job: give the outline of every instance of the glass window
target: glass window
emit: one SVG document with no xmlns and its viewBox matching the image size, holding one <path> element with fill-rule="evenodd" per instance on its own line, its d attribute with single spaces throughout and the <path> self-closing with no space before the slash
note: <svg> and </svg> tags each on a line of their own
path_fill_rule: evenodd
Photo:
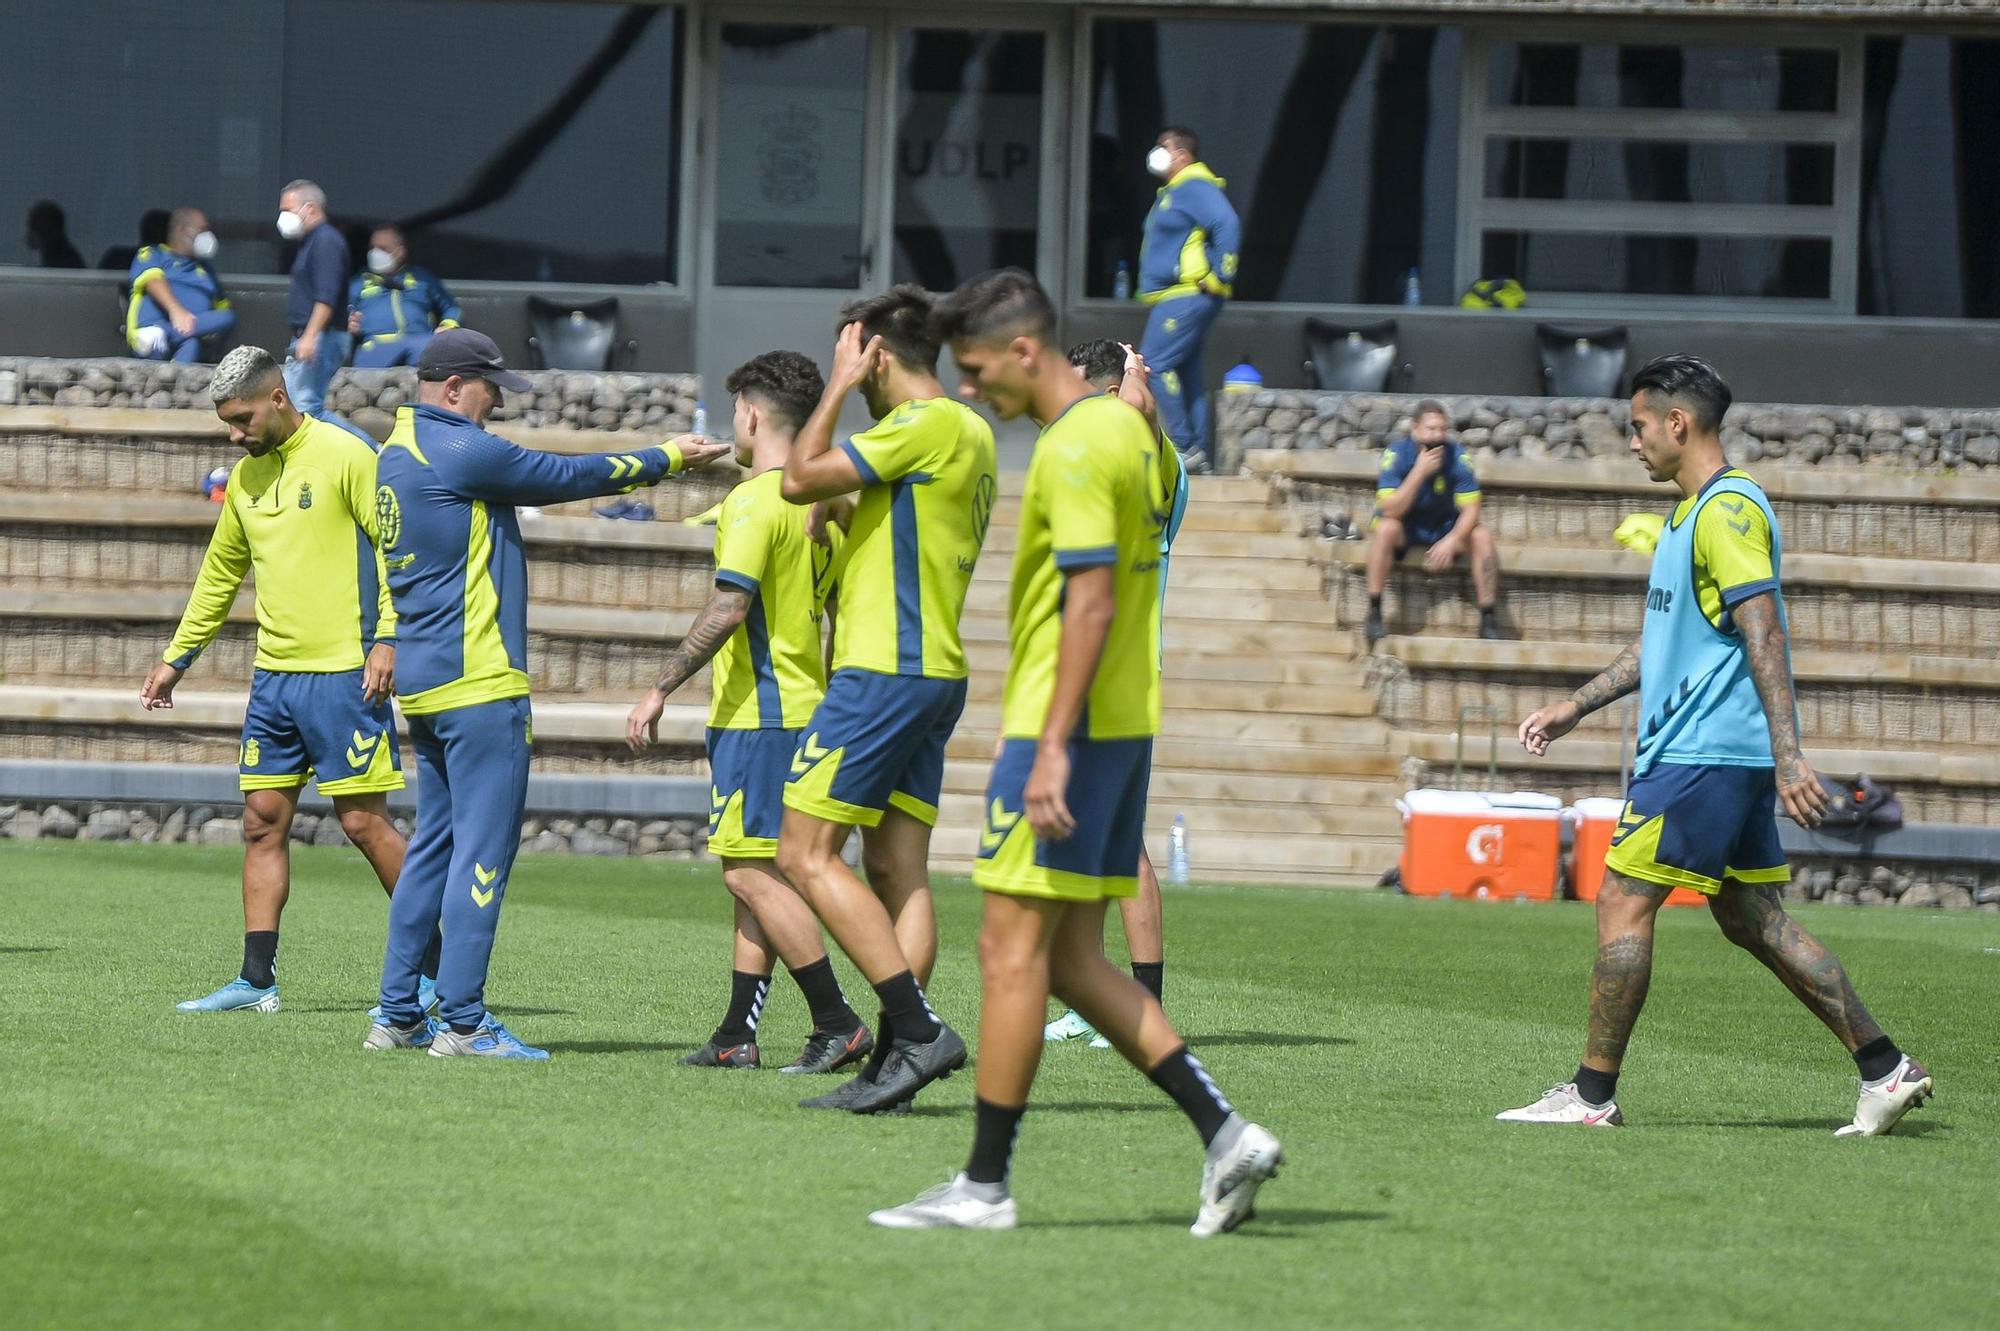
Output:
<svg viewBox="0 0 2000 1331">
<path fill-rule="evenodd" d="M 1799 49 L 1502 42 L 1492 46 L 1489 56 L 1489 103 L 1496 107 L 1636 109 L 1836 111 L 1838 52 L 1831 49 Z"/>
<path fill-rule="evenodd" d="M 64 0 L 10 34 L 0 92 L 0 122 L 10 126 L 12 155 L 0 178 L 0 210 L 18 220 L 33 199 L 51 198 L 65 209 L 72 242 L 88 262 L 129 260 L 142 212 L 189 204 L 207 212 L 222 244 L 216 262 L 221 274 L 283 272 L 289 256 L 273 229 L 280 186 L 296 176 L 319 181 L 358 261 L 373 223 L 406 223 L 415 260 L 447 277 L 650 283 L 674 278 L 679 11 L 671 6 L 555 3 L 444 3 L 437 0 L 212 0 L 139 21 L 129 0 Z M 26 257 L 6 235 L 0 231 L 0 260 Z"/>
<path fill-rule="evenodd" d="M 1481 271 L 1514 276 L 1534 295 L 1547 292 L 1753 298 L 1798 298 L 1824 300 L 1831 296 L 1832 242 L 1826 238 L 1743 236 L 1651 235 L 1565 231 L 1486 231 L 1482 240 Z"/>
<path fill-rule="evenodd" d="M 2000 155 L 1995 152 L 1995 128 L 2000 125 L 2000 40 L 1935 37 L 1884 37 L 1867 41 L 1863 102 L 1858 310 L 1862 314 L 2000 319 L 2000 183 Z"/>
<path fill-rule="evenodd" d="M 1091 296 L 1110 296 L 1120 264 L 1135 267 L 1143 225 L 1159 183 L 1146 173 L 1144 159 L 1163 125 L 1184 125 L 1199 134 L 1204 160 L 1223 178 L 1244 230 L 1236 297 L 1240 300 L 1398 303 L 1408 269 L 1420 269 L 1426 300 L 1452 303 L 1462 31 L 1455 27 L 1384 26 L 1319 22 L 1103 19 L 1093 25 L 1085 290 Z"/>
<path fill-rule="evenodd" d="M 715 281 L 730 286 L 853 289 L 860 284 L 864 259 L 867 34 L 866 28 L 728 23 L 721 30 L 715 243 Z"/>
<path fill-rule="evenodd" d="M 648 6 L 547 3 L 467 4 L 436 0 L 289 0 L 281 151 L 274 171 L 313 178 L 326 188 L 335 221 L 354 228 L 376 221 L 401 221 L 408 229 L 413 258 L 448 277 L 636 284 L 674 279 L 677 14 Z"/>
<path fill-rule="evenodd" d="M 934 290 L 948 290 L 981 271 L 1011 265 L 1035 269 L 1043 153 L 1041 108 L 1046 43 L 1041 33 L 922 29 L 901 31 L 897 36 L 898 126 L 895 143 L 894 281 L 914 281 Z"/>
<path fill-rule="evenodd" d="M 1831 144 L 1804 144 L 1584 138 L 1525 138 L 1498 136 L 1487 139 L 1485 197 L 1493 199 L 1532 199 L 1607 202 L 1672 201 L 1753 204 L 1830 206 L 1834 200 L 1835 150 Z"/>
</svg>

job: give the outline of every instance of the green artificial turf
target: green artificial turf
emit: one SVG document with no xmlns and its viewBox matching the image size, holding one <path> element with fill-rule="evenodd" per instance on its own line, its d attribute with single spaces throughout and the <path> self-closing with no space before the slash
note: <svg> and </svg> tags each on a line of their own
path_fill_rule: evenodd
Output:
<svg viewBox="0 0 2000 1331">
<path fill-rule="evenodd" d="M 1593 937 L 1589 910 L 1247 888 L 1169 892 L 1167 1008 L 1238 1106 L 1281 1136 L 1290 1161 L 1240 1235 L 1193 1240 L 1199 1142 L 1179 1113 L 1112 1053 L 1050 1049 L 1016 1155 L 1022 1230 L 1007 1234 L 883 1232 L 862 1218 L 950 1176 L 970 1143 L 970 1074 L 930 1089 L 910 1118 L 862 1119 L 794 1108 L 830 1082 L 676 1067 L 674 1058 L 706 1036 L 726 995 L 728 904 L 711 866 L 527 857 L 511 883 L 488 998 L 520 1035 L 555 1052 L 543 1067 L 360 1052 L 382 946 L 384 899 L 351 851 L 299 850 L 280 968 L 284 1010 L 276 1015 L 177 1015 L 171 1005 L 224 982 L 238 961 L 237 855 L 221 848 L 0 844 L 0 1323 L 8 1327 L 408 1327 L 415 1331 L 557 1327 L 1836 1326 L 1902 1308 L 1934 1327 L 1991 1324 L 2000 1068 L 1992 1040 L 2000 918 L 1918 911 L 1813 909 L 1800 914 L 1846 961 L 1877 1016 L 1938 1075 L 1941 1097 L 1886 1140 L 1834 1141 L 1853 1104 L 1852 1062 L 1766 972 L 1721 941 L 1702 911 L 1667 914 L 1652 995 L 1620 1093 L 1631 1125 L 1622 1131 L 1539 1129 L 1490 1121 L 1575 1068 Z M 934 1002 L 970 1039 L 976 1031 L 975 892 L 956 882 L 940 888 L 944 940 Z M 804 1003 L 780 974 L 762 1033 L 769 1064 L 787 1061 L 805 1035 Z"/>
</svg>

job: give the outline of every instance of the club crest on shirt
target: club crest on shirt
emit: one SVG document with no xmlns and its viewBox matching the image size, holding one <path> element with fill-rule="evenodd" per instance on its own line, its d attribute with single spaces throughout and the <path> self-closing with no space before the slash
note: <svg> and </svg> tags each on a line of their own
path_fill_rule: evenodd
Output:
<svg viewBox="0 0 2000 1331">
<path fill-rule="evenodd" d="M 310 482 L 305 482 L 301 485 L 298 502 L 298 507 L 302 509 L 309 509 L 313 503 L 313 496 Z"/>
</svg>

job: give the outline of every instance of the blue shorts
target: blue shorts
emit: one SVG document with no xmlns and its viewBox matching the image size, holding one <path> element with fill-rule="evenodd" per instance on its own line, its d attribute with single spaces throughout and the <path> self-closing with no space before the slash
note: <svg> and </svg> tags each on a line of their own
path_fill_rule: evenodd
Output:
<svg viewBox="0 0 2000 1331">
<path fill-rule="evenodd" d="M 1655 885 L 1685 887 L 1711 896 L 1726 877 L 1745 883 L 1784 883 L 1791 875 L 1777 830 L 1775 776 L 1772 768 L 1661 763 L 1631 781 L 1627 801 L 1606 860 L 1607 870 Z"/>
<path fill-rule="evenodd" d="M 967 681 L 883 674 L 855 668 L 837 669 L 793 756 L 783 800 L 784 806 L 837 824 L 876 827 L 887 809 L 895 807 L 929 826 L 936 826 L 947 744 L 965 704 Z"/>
<path fill-rule="evenodd" d="M 309 779 L 316 779 L 319 791 L 328 796 L 378 793 L 402 789 L 404 782 L 390 701 L 371 704 L 362 697 L 362 670 L 333 673 L 278 672 L 256 669 L 241 738 L 238 781 L 242 790 L 303 787 Z"/>
<path fill-rule="evenodd" d="M 783 794 L 790 764 L 805 731 L 794 729 L 709 729 L 705 732 L 712 775 L 711 810 L 708 828 L 708 849 L 719 858 L 774 859 L 783 815 Z"/>
<path fill-rule="evenodd" d="M 1074 740 L 1069 747 L 1071 770 L 1065 799 L 1076 825 L 1073 833 L 1061 842 L 1036 839 L 1024 813 L 1024 790 L 1033 766 L 1038 743 L 1032 739 L 1007 739 L 993 767 L 986 794 L 986 820 L 973 873 L 974 884 L 988 891 L 1069 901 L 1091 901 L 1136 895 L 1138 863 L 1144 848 L 1144 829 L 1153 741 L 1149 738 L 1113 740 Z"/>
<path fill-rule="evenodd" d="M 1404 524 L 1403 542 L 1398 551 L 1399 555 L 1413 548 L 1428 548 L 1446 539 L 1456 527 L 1456 517 L 1450 521 L 1438 526 L 1416 524 L 1407 519 L 1402 520 Z"/>
</svg>

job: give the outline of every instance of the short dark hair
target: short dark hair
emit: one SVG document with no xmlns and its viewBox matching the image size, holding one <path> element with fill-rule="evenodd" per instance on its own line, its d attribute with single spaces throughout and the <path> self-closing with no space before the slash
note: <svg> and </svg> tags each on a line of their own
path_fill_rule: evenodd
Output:
<svg viewBox="0 0 2000 1331">
<path fill-rule="evenodd" d="M 839 326 L 860 323 L 864 341 L 880 336 L 889 352 L 909 368 L 935 374 L 940 344 L 930 326 L 936 300 L 928 290 L 914 283 L 901 283 L 875 296 L 849 301 L 840 308 Z"/>
<path fill-rule="evenodd" d="M 1437 400 L 1428 398 L 1419 401 L 1411 415 L 1412 423 L 1429 414 L 1436 414 L 1444 416 L 1448 425 L 1452 422 L 1452 413 L 1443 403 Z"/>
<path fill-rule="evenodd" d="M 785 423 L 787 429 L 796 432 L 812 414 L 824 393 L 824 381 L 816 364 L 808 357 L 795 351 L 775 350 L 760 354 L 729 372 L 723 384 L 731 395 L 750 397 Z"/>
<path fill-rule="evenodd" d="M 933 317 L 933 333 L 940 343 L 971 339 L 988 340 L 1004 334 L 1009 336 L 1030 335 L 1052 344 L 1057 330 L 1054 304 L 1034 276 L 1017 266 L 989 271 L 966 282 L 939 303 Z"/>
<path fill-rule="evenodd" d="M 1170 140 L 1173 146 L 1186 152 L 1191 156 L 1200 157 L 1200 144 L 1198 136 L 1192 129 L 1179 125 L 1168 125 L 1161 130 L 1158 139 Z"/>
<path fill-rule="evenodd" d="M 1690 354 L 1676 353 L 1656 357 L 1641 367 L 1632 379 L 1631 394 L 1634 398 L 1642 391 L 1654 392 L 1689 411 L 1698 427 L 1705 432 L 1716 432 L 1733 400 L 1731 389 L 1710 362 Z"/>
<path fill-rule="evenodd" d="M 1113 339 L 1100 338 L 1084 342 L 1070 348 L 1067 353 L 1068 361 L 1080 371 L 1085 380 L 1095 385 L 1109 381 L 1113 386 L 1123 379 L 1126 356 L 1125 347 Z"/>
</svg>

